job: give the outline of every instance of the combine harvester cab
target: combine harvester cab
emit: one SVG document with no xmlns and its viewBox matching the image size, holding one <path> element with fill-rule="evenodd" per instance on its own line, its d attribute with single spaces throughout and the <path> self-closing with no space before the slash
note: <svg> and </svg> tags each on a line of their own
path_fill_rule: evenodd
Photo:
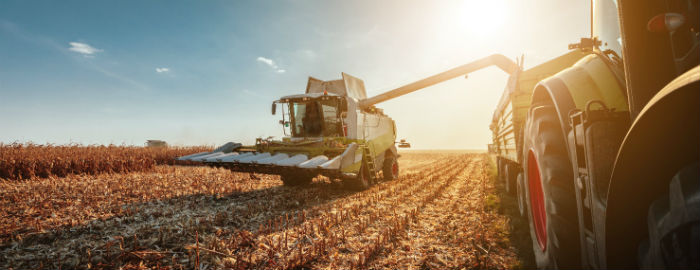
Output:
<svg viewBox="0 0 700 270">
<path fill-rule="evenodd" d="M 379 179 L 378 174 L 382 170 L 384 179 L 391 180 L 398 176 L 397 150 L 395 146 L 396 132 L 394 121 L 379 109 L 373 106 L 360 107 L 360 101 L 366 99 L 364 84 L 362 80 L 343 73 L 341 80 L 323 81 L 310 77 L 304 94 L 285 96 L 272 103 L 272 114 L 276 113 L 278 105 L 280 105 L 282 118 L 280 122 L 285 132 L 285 137 L 279 140 L 257 138 L 255 146 L 244 146 L 239 143 L 230 142 L 210 152 L 199 153 L 177 158 L 181 160 L 199 162 L 210 166 L 221 167 L 240 172 L 251 172 L 281 175 L 285 185 L 299 185 L 308 184 L 315 176 L 320 175 L 343 179 L 352 189 L 363 189 L 369 187 Z"/>
</svg>

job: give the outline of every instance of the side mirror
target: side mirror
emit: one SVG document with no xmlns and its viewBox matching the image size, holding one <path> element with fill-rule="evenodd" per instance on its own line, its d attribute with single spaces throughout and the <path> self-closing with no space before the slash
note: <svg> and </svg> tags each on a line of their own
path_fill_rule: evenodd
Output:
<svg viewBox="0 0 700 270">
<path fill-rule="evenodd" d="M 273 101 L 271 109 L 272 115 L 275 115 L 276 113 L 276 103 L 274 102 Z"/>
</svg>

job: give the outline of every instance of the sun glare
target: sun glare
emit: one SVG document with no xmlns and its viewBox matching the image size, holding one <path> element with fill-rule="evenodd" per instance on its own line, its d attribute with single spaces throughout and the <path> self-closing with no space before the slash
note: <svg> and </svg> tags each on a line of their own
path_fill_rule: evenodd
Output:
<svg viewBox="0 0 700 270">
<path fill-rule="evenodd" d="M 481 36 L 490 36 L 497 31 L 501 31 L 507 17 L 508 8 L 507 10 L 506 0 L 466 0 L 462 2 L 460 18 L 459 21 L 463 29 L 471 34 Z"/>
</svg>

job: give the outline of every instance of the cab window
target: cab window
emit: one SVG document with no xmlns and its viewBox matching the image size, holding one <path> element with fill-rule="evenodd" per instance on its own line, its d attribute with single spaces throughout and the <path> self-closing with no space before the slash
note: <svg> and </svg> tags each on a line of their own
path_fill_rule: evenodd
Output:
<svg viewBox="0 0 700 270">
<path fill-rule="evenodd" d="M 321 103 L 323 114 L 324 123 L 323 134 L 325 136 L 338 136 L 341 125 L 337 103 L 338 102 L 332 102 L 336 100 L 329 100 Z M 337 104 L 328 104 L 330 103 L 335 103 Z"/>
<path fill-rule="evenodd" d="M 322 99 L 293 102 L 290 103 L 292 114 L 292 137 L 319 137 L 323 136 L 330 137 L 340 136 L 342 134 L 342 123 L 340 117 L 341 110 L 339 110 L 340 102 L 338 99 L 331 98 L 327 99 Z"/>
</svg>

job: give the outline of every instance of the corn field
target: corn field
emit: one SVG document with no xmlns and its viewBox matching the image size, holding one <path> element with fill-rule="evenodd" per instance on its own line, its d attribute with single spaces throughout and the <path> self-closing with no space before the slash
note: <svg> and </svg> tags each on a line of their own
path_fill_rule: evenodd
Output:
<svg viewBox="0 0 700 270">
<path fill-rule="evenodd" d="M 62 177 L 73 174 L 84 174 L 93 175 L 101 173 L 123 173 L 152 170 L 157 164 L 175 164 L 175 157 L 206 151 L 211 151 L 210 147 L 168 147 L 152 148 L 128 146 L 101 146 L 63 145 L 57 146 L 53 145 L 23 144 L 17 143 L 13 144 L 0 144 L 0 179 L 20 180 L 37 178 Z"/>
<path fill-rule="evenodd" d="M 115 269 L 389 269 L 460 269 L 465 268 L 496 269 L 520 267 L 519 251 L 510 243 L 512 220 L 493 203 L 497 189 L 489 174 L 488 156 L 484 154 L 405 154 L 398 160 L 403 169 L 399 179 L 378 184 L 362 192 L 346 191 L 339 182 L 318 176 L 309 187 L 285 187 L 277 176 L 260 174 L 232 173 L 223 169 L 203 167 L 157 165 L 152 171 L 117 174 L 77 175 L 55 179 L 39 179 L 35 181 L 0 181 L 0 269 Z"/>
</svg>

